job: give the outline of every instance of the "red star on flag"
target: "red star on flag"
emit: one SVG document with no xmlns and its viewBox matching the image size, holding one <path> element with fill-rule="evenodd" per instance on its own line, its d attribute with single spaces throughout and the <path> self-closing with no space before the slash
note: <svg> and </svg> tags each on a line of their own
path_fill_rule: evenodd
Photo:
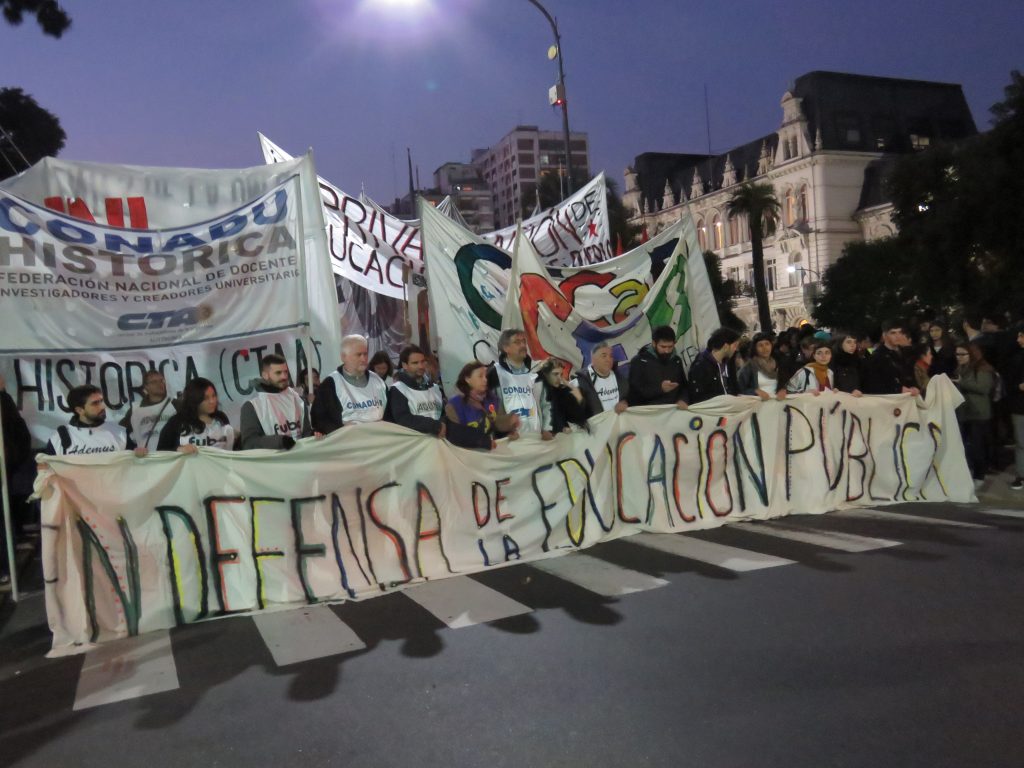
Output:
<svg viewBox="0 0 1024 768">
<path fill-rule="evenodd" d="M 588 224 L 589 231 L 589 235 L 596 237 L 598 234 L 596 225 L 593 221 Z"/>
</svg>

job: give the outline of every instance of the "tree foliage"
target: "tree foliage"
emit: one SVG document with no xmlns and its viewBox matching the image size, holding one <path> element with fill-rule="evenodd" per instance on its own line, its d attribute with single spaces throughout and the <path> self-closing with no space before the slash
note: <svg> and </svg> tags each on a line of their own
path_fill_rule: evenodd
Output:
<svg viewBox="0 0 1024 768">
<path fill-rule="evenodd" d="M 734 280 L 724 278 L 721 267 L 720 258 L 712 251 L 703 251 L 705 265 L 718 311 L 720 323 L 723 327 L 727 327 L 742 333 L 746 330 L 746 325 L 735 313 L 735 300 L 739 293 L 739 287 Z"/>
<path fill-rule="evenodd" d="M 912 313 L 949 315 L 961 312 L 1021 316 L 1024 291 L 1024 120 L 1024 76 L 1014 70 L 1003 100 L 992 107 L 992 130 L 957 144 L 943 144 L 898 160 L 888 182 L 898 234 L 890 240 L 849 245 L 841 258 L 825 273 L 824 291 L 815 314 L 818 322 L 836 327 L 859 327 L 867 318 L 876 322 L 893 313 L 902 317 Z"/>
<path fill-rule="evenodd" d="M 752 273 L 760 330 L 768 332 L 773 330 L 765 275 L 763 238 L 773 233 L 777 224 L 781 206 L 775 195 L 773 185 L 766 183 L 754 184 L 745 182 L 732 195 L 727 204 L 727 209 L 730 215 L 747 215 L 751 236 L 752 260 Z"/>
<path fill-rule="evenodd" d="M 42 107 L 30 96 L 18 88 L 0 89 L 0 180 L 22 171 L 44 157 L 55 155 L 64 147 L 66 136 L 58 118 Z"/>
<path fill-rule="evenodd" d="M 71 19 L 55 0 L 0 0 L 0 9 L 5 20 L 12 25 L 20 25 L 26 14 L 34 16 L 45 34 L 58 38 L 71 26 Z"/>
</svg>

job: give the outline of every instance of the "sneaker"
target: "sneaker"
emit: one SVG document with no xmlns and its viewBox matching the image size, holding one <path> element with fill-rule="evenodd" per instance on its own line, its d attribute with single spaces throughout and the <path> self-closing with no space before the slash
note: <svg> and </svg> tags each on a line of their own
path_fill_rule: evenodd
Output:
<svg viewBox="0 0 1024 768">
<path fill-rule="evenodd" d="M 1016 491 L 1024 490 L 1024 478 L 1018 477 L 1013 481 L 1009 484 L 1009 488 Z"/>
</svg>

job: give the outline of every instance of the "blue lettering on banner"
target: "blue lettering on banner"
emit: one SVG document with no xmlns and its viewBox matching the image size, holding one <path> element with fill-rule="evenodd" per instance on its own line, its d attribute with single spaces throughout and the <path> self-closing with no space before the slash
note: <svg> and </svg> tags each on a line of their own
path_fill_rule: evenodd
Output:
<svg viewBox="0 0 1024 768">
<path fill-rule="evenodd" d="M 136 331 L 153 330 L 186 326 L 193 326 L 199 324 L 199 307 L 188 307 L 178 310 L 143 313 L 131 313 L 118 316 L 118 329 L 126 331 Z"/>
</svg>

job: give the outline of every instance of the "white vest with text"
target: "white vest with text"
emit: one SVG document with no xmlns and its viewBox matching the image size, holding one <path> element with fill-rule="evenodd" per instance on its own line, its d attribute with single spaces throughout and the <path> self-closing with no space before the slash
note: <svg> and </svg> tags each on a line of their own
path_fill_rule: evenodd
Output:
<svg viewBox="0 0 1024 768">
<path fill-rule="evenodd" d="M 368 382 L 364 387 L 358 387 L 348 382 L 336 369 L 329 377 L 334 381 L 335 391 L 341 406 L 343 423 L 368 423 L 382 420 L 386 402 L 386 386 L 381 378 L 374 372 L 367 370 Z"/>
<path fill-rule="evenodd" d="M 499 383 L 499 394 L 506 413 L 519 415 L 520 419 L 519 432 L 541 432 L 541 420 L 533 385 L 536 375 L 530 372 L 519 374 L 512 373 L 499 364 L 495 366 Z"/>
<path fill-rule="evenodd" d="M 259 392 L 249 401 L 253 404 L 256 415 L 265 434 L 275 436 L 289 436 L 296 440 L 302 438 L 305 404 L 300 394 L 291 387 L 279 393 Z"/>
</svg>

